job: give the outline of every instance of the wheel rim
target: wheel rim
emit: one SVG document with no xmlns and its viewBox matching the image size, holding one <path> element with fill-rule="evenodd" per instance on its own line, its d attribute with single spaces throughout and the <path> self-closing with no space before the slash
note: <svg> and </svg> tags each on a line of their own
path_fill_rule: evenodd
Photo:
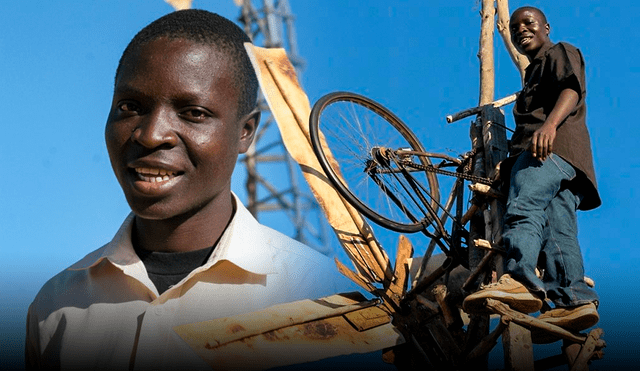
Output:
<svg viewBox="0 0 640 371">
<path fill-rule="evenodd" d="M 350 93 L 334 93 L 320 99 L 313 108 L 311 118 L 311 131 L 314 150 L 330 180 L 342 195 L 359 211 L 378 224 L 393 230 L 404 232 L 416 232 L 426 227 L 418 221 L 429 215 L 428 208 L 412 195 L 412 186 L 401 174 L 395 173 L 378 174 L 380 181 L 397 196 L 403 206 L 399 207 L 380 187 L 372 177 L 363 171 L 372 160 L 372 148 L 383 147 L 394 149 L 404 148 L 424 152 L 423 148 L 413 133 L 392 113 L 377 103 L 365 97 Z M 416 181 L 413 187 L 418 186 L 431 202 L 433 208 L 440 201 L 436 175 L 423 172 L 411 172 Z M 429 165 L 429 159 L 413 156 L 413 161 Z M 332 154 L 335 161 L 328 160 L 328 153 Z M 328 147 L 320 147 L 323 140 Z M 321 140 L 318 130 L 324 134 Z M 391 168 L 398 168 L 392 162 Z M 411 218 L 406 213 L 416 216 Z"/>
</svg>

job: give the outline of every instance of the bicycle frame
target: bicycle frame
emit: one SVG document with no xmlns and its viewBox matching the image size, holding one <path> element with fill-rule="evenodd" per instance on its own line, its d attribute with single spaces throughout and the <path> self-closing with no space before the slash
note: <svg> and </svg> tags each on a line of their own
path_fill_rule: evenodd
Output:
<svg viewBox="0 0 640 371">
<path fill-rule="evenodd" d="M 420 223 L 425 227 L 420 231 L 432 240 L 426 254 L 431 255 L 436 244 L 442 249 L 445 254 L 463 262 L 466 260 L 462 253 L 461 242 L 463 235 L 469 236 L 461 223 L 463 206 L 462 201 L 463 191 L 462 187 L 463 179 L 458 178 L 455 183 L 445 206 L 438 202 L 438 206 L 442 211 L 442 215 L 438 215 L 425 195 L 427 193 L 423 186 L 411 175 L 412 172 L 423 171 L 422 166 L 411 161 L 411 156 L 423 156 L 444 159 L 441 163 L 432 167 L 437 170 L 446 167 L 457 166 L 457 172 L 461 171 L 467 159 L 461 160 L 446 155 L 413 151 L 400 149 L 394 150 L 383 147 L 374 147 L 371 151 L 371 157 L 364 170 L 381 189 L 412 221 Z M 416 205 L 428 215 L 421 219 L 411 213 L 407 208 L 384 183 L 379 177 L 378 174 L 390 174 L 395 177 Z M 452 231 L 450 236 L 444 225 L 449 217 L 452 221 Z M 456 216 L 451 214 L 451 209 L 457 199 Z M 427 228 L 434 222 L 435 232 L 430 232 Z M 400 180 L 400 176 L 405 180 L 409 188 Z M 392 163 L 396 168 L 391 167 Z"/>
</svg>

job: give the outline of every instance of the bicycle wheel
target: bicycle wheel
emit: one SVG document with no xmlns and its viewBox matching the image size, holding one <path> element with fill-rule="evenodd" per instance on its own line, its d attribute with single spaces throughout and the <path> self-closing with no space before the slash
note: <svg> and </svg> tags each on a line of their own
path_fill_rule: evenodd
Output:
<svg viewBox="0 0 640 371">
<path fill-rule="evenodd" d="M 387 148 L 393 151 L 402 149 L 420 152 L 426 151 L 408 127 L 390 111 L 375 101 L 357 94 L 346 92 L 335 92 L 324 96 L 313 106 L 310 117 L 310 134 L 313 149 L 330 182 L 345 199 L 367 218 L 384 227 L 395 231 L 409 233 L 425 230 L 434 218 L 434 209 L 437 213 L 440 198 L 438 183 L 435 173 L 424 171 L 403 172 L 403 167 L 393 160 L 385 164 L 385 170 L 373 173 L 369 171 L 371 164 L 376 162 L 376 148 Z M 403 158 L 424 165 L 431 165 L 427 156 L 403 155 Z"/>
</svg>

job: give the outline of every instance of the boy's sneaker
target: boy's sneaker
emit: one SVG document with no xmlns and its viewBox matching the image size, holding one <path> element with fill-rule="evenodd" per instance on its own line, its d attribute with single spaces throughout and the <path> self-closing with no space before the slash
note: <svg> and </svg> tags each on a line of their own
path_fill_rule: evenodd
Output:
<svg viewBox="0 0 640 371">
<path fill-rule="evenodd" d="M 509 305 L 513 310 L 524 313 L 531 313 L 539 311 L 542 306 L 542 300 L 533 294 L 519 282 L 515 280 L 508 274 L 503 274 L 497 282 L 483 287 L 478 291 L 466 297 L 463 303 L 463 308 L 466 313 L 481 314 L 487 314 L 492 313 L 485 305 L 485 299 L 494 299 Z"/>
<path fill-rule="evenodd" d="M 599 322 L 599 316 L 595 303 L 589 303 L 578 306 L 562 308 L 558 308 L 552 309 L 541 314 L 538 319 L 563 328 L 572 332 L 578 332 L 590 328 Z M 559 338 L 545 331 L 532 327 L 531 330 L 532 342 L 538 344 L 545 344 L 557 341 Z"/>
</svg>

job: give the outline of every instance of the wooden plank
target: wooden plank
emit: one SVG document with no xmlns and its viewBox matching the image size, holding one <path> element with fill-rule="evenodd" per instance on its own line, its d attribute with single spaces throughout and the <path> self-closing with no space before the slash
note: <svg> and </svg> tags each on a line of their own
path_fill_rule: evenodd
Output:
<svg viewBox="0 0 640 371">
<path fill-rule="evenodd" d="M 306 180 L 343 247 L 361 275 L 373 282 L 383 282 L 392 280 L 392 273 L 388 257 L 377 242 L 370 227 L 363 218 L 347 201 L 343 200 L 328 181 L 311 147 L 309 136 L 308 122 L 311 108 L 308 98 L 298 83 L 295 71 L 283 48 L 261 48 L 245 42 L 245 46 L 272 114 L 279 128 L 285 146 L 292 157 L 300 166 Z"/>
<path fill-rule="evenodd" d="M 376 291 L 376 288 L 369 283 L 367 279 L 349 269 L 336 258 L 334 260 L 339 272 L 366 290 L 372 293 Z"/>
<path fill-rule="evenodd" d="M 512 371 L 534 371 L 534 364 L 533 347 L 531 339 L 531 334 L 529 330 L 511 321 L 502 334 L 504 354 L 505 369 Z"/>
<path fill-rule="evenodd" d="M 501 336 L 508 326 L 508 324 L 501 320 L 496 328 L 488 335 L 468 354 L 467 358 L 470 360 L 483 356 L 487 355 L 494 347 L 497 343 L 497 339 Z"/>
<path fill-rule="evenodd" d="M 435 298 L 441 310 L 444 319 L 444 323 L 447 328 L 451 328 L 451 326 L 455 325 L 461 328 L 462 326 L 462 319 L 459 311 L 457 307 L 453 307 L 448 299 L 448 291 L 446 285 L 436 285 L 432 291 Z"/>
<path fill-rule="evenodd" d="M 597 328 L 590 331 L 585 342 L 580 351 L 576 357 L 574 362 L 570 370 L 573 371 L 579 371 L 588 370 L 588 362 L 592 357 L 594 353 L 598 349 L 602 349 L 605 345 L 604 341 L 599 340 L 603 333 L 602 329 Z"/>
<path fill-rule="evenodd" d="M 397 308 L 399 307 L 401 301 L 405 295 L 409 276 L 410 266 L 409 262 L 413 254 L 413 247 L 410 241 L 403 235 L 399 235 L 394 272 L 394 280 L 389 285 L 385 293 L 386 297 L 393 301 Z"/>
<path fill-rule="evenodd" d="M 391 322 L 391 318 L 388 312 L 378 307 L 371 307 L 347 313 L 343 316 L 359 331 L 365 331 L 378 326 Z"/>
<path fill-rule="evenodd" d="M 174 331 L 202 358 L 215 369 L 226 369 L 245 370 L 262 369 L 303 363 L 341 355 L 356 353 L 368 353 L 404 343 L 404 338 L 387 319 L 387 323 L 361 331 L 350 324 L 343 316 L 345 311 L 367 302 L 357 301 L 358 297 L 350 295 L 336 295 L 316 300 L 306 300 L 274 306 L 261 311 L 174 327 Z M 379 317 L 380 311 L 374 316 Z"/>
<path fill-rule="evenodd" d="M 509 320 L 527 328 L 536 327 L 551 334 L 563 339 L 574 342 L 582 343 L 586 340 L 586 336 L 574 334 L 558 326 L 553 325 L 546 322 L 522 313 L 515 311 L 505 304 L 493 299 L 486 299 L 487 303 L 486 306 L 494 312 L 508 318 Z"/>
</svg>

